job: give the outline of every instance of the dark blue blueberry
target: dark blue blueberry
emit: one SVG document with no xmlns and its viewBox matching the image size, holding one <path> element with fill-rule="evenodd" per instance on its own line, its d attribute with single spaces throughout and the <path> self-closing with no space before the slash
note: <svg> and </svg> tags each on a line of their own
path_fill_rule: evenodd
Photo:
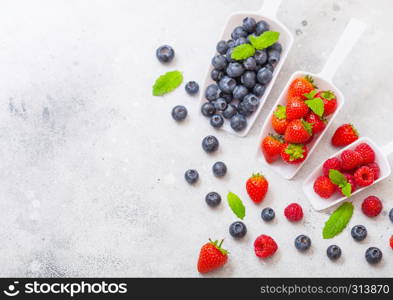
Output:
<svg viewBox="0 0 393 300">
<path fill-rule="evenodd" d="M 353 227 L 351 231 L 351 234 L 354 239 L 358 241 L 363 241 L 367 236 L 367 229 L 362 225 L 357 225 Z"/>
<path fill-rule="evenodd" d="M 229 63 L 234 62 L 235 62 L 234 58 L 233 60 L 231 56 L 234 49 L 234 47 L 233 49 L 232 47 L 228 49 L 226 54 L 226 58 Z"/>
<path fill-rule="evenodd" d="M 227 61 L 225 57 L 226 56 L 221 55 L 217 55 L 212 58 L 212 64 L 215 69 L 220 70 L 224 70 L 227 66 Z"/>
<path fill-rule="evenodd" d="M 255 31 L 257 35 L 261 35 L 263 32 L 268 31 L 270 27 L 268 23 L 267 22 L 262 20 L 263 21 L 259 21 L 256 25 Z"/>
<path fill-rule="evenodd" d="M 233 78 L 226 76 L 225 76 L 220 80 L 218 85 L 221 91 L 225 93 L 232 93 L 234 89 L 236 86 L 236 82 Z"/>
<path fill-rule="evenodd" d="M 255 31 L 256 27 L 256 22 L 254 18 L 250 17 L 245 17 L 247 18 L 243 19 L 243 29 L 249 33 L 251 33 Z"/>
<path fill-rule="evenodd" d="M 245 87 L 249 88 L 253 88 L 255 86 L 256 82 L 256 73 L 252 71 L 246 71 L 241 77 L 241 82 Z"/>
<path fill-rule="evenodd" d="M 199 86 L 197 82 L 193 81 L 189 81 L 185 86 L 185 89 L 188 94 L 193 95 L 197 93 L 198 93 L 199 89 Z"/>
<path fill-rule="evenodd" d="M 269 83 L 272 79 L 273 75 L 271 71 L 268 68 L 264 67 L 260 69 L 257 74 L 257 79 L 260 83 L 265 85 Z"/>
<path fill-rule="evenodd" d="M 217 52 L 223 55 L 225 55 L 227 50 L 228 50 L 228 45 L 226 41 L 222 40 L 218 42 L 216 48 Z"/>
<path fill-rule="evenodd" d="M 257 50 L 254 55 L 255 61 L 256 59 L 257 64 L 262 65 L 264 65 L 267 61 L 268 58 L 267 53 L 265 50 Z"/>
<path fill-rule="evenodd" d="M 237 109 L 238 113 L 246 117 L 250 116 L 252 113 L 253 112 L 247 109 L 245 101 L 243 101 L 238 104 Z"/>
<path fill-rule="evenodd" d="M 235 41 L 235 47 L 243 44 L 246 44 L 248 41 L 246 37 L 241 37 Z"/>
<path fill-rule="evenodd" d="M 237 28 L 236 26 L 231 35 L 231 36 L 233 40 L 236 40 L 240 38 L 241 37 L 247 37 L 248 35 L 248 33 L 244 30 L 242 26 L 238 26 Z"/>
<path fill-rule="evenodd" d="M 340 258 L 342 253 L 340 247 L 336 245 L 332 245 L 327 248 L 327 255 L 330 260 L 336 260 Z"/>
<path fill-rule="evenodd" d="M 224 72 L 216 69 L 213 69 L 211 72 L 211 76 L 212 80 L 217 81 L 221 80 L 224 76 L 225 75 Z"/>
<path fill-rule="evenodd" d="M 243 65 L 237 62 L 230 62 L 226 70 L 227 75 L 230 77 L 235 78 L 233 77 L 238 77 L 242 75 L 244 71 L 244 69 Z"/>
<path fill-rule="evenodd" d="M 233 117 L 237 112 L 236 108 L 233 104 L 229 104 L 226 109 L 222 112 L 224 118 L 229 119 Z"/>
<path fill-rule="evenodd" d="M 255 70 L 257 65 L 256 61 L 254 57 L 250 57 L 246 59 L 243 63 L 243 65 L 246 70 L 250 70 L 251 71 Z"/>
<path fill-rule="evenodd" d="M 243 101 L 246 104 L 244 104 L 247 111 L 253 112 L 256 111 L 260 103 L 260 101 L 258 97 L 256 95 L 252 94 L 247 94 L 249 95 L 246 95 Z"/>
<path fill-rule="evenodd" d="M 211 207 L 217 207 L 221 202 L 221 196 L 216 192 L 211 192 L 207 194 L 205 198 L 206 203 Z"/>
<path fill-rule="evenodd" d="M 205 96 L 207 100 L 212 101 L 216 100 L 219 97 L 220 91 L 217 85 L 215 84 L 210 84 L 206 89 Z"/>
<path fill-rule="evenodd" d="M 177 105 L 172 109 L 172 113 L 171 113 L 174 120 L 179 121 L 183 121 L 187 116 L 187 111 L 186 107 L 185 107 L 181 105 Z"/>
<path fill-rule="evenodd" d="M 213 103 L 216 110 L 219 111 L 224 111 L 227 107 L 228 104 L 227 103 L 225 99 L 223 98 L 218 98 L 218 99 L 212 102 Z"/>
<path fill-rule="evenodd" d="M 253 93 L 258 97 L 262 97 L 266 89 L 266 86 L 258 83 L 254 86 L 253 91 Z"/>
<path fill-rule="evenodd" d="M 219 128 L 223 126 L 224 120 L 222 116 L 218 114 L 216 114 L 211 117 L 210 122 L 211 126 L 215 128 Z"/>
<path fill-rule="evenodd" d="M 392 208 L 389 213 L 389 217 L 392 223 L 393 221 L 393 208 Z"/>
<path fill-rule="evenodd" d="M 191 169 L 186 171 L 184 176 L 186 181 L 190 184 L 192 184 L 196 183 L 199 177 L 199 175 L 197 171 L 193 169 Z"/>
<path fill-rule="evenodd" d="M 379 248 L 375 247 L 371 247 L 367 249 L 365 253 L 365 257 L 368 263 L 372 264 L 376 264 L 380 262 L 383 256 L 382 252 Z"/>
<path fill-rule="evenodd" d="M 228 40 L 227 42 L 228 48 L 234 48 L 235 46 L 235 41 L 233 40 Z"/>
<path fill-rule="evenodd" d="M 210 102 L 205 102 L 201 107 L 201 112 L 204 116 L 209 117 L 215 114 L 216 110 L 214 104 Z"/>
<path fill-rule="evenodd" d="M 268 63 L 263 66 L 263 67 L 267 68 L 269 70 L 273 73 L 274 71 L 274 66 L 272 64 Z"/>
<path fill-rule="evenodd" d="M 248 90 L 245 86 L 241 85 L 237 85 L 233 91 L 233 98 L 241 101 L 248 93 Z"/>
<path fill-rule="evenodd" d="M 261 216 L 264 221 L 268 222 L 272 221 L 275 217 L 275 213 L 273 209 L 268 207 L 266 208 L 264 208 L 261 213 Z"/>
<path fill-rule="evenodd" d="M 273 45 L 268 48 L 268 50 L 275 50 L 279 52 L 280 54 L 282 51 L 282 45 L 279 43 L 274 43 Z"/>
<path fill-rule="evenodd" d="M 295 247 L 300 251 L 304 251 L 308 250 L 311 246 L 311 240 L 308 236 L 304 235 L 299 235 L 295 240 Z"/>
<path fill-rule="evenodd" d="M 174 50 L 171 46 L 167 45 L 163 45 L 156 50 L 156 56 L 160 62 L 165 63 L 172 61 L 175 55 L 175 51 Z"/>
<path fill-rule="evenodd" d="M 210 136 L 206 136 L 202 141 L 202 147 L 205 152 L 210 153 L 214 152 L 218 149 L 219 145 L 219 141 L 218 140 L 215 136 L 209 135 Z"/>
<path fill-rule="evenodd" d="M 229 230 L 230 235 L 235 238 L 242 238 L 246 235 L 247 231 L 246 225 L 243 222 L 237 221 L 230 225 Z"/>
<path fill-rule="evenodd" d="M 226 175 L 227 169 L 226 164 L 220 161 L 215 163 L 214 164 L 212 167 L 213 174 L 217 177 L 222 177 Z"/>
<path fill-rule="evenodd" d="M 238 132 L 244 130 L 247 126 L 247 121 L 246 117 L 240 114 L 236 114 L 231 118 L 230 123 L 231 127 L 233 130 Z"/>
<path fill-rule="evenodd" d="M 230 94 L 225 93 L 221 93 L 220 96 L 220 98 L 224 98 L 228 104 L 233 100 L 233 96 L 231 92 Z"/>
<path fill-rule="evenodd" d="M 280 52 L 279 52 L 275 50 L 269 50 L 268 53 L 268 62 L 273 65 L 277 64 L 280 59 Z"/>
</svg>

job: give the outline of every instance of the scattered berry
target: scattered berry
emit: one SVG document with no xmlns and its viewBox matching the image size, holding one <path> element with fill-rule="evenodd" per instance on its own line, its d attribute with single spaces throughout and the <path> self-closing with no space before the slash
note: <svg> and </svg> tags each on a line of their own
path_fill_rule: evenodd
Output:
<svg viewBox="0 0 393 300">
<path fill-rule="evenodd" d="M 236 221 L 230 225 L 229 230 L 230 235 L 235 238 L 242 238 L 246 235 L 247 231 L 246 225 L 242 222 L 240 221 Z"/>
<path fill-rule="evenodd" d="M 332 245 L 327 248 L 327 255 L 330 260 L 336 260 L 340 258 L 342 253 L 340 247 L 336 245 Z"/>
<path fill-rule="evenodd" d="M 177 105 L 172 109 L 172 113 L 171 114 L 174 120 L 179 121 L 183 121 L 187 116 L 187 111 L 186 107 L 185 107 L 181 105 Z"/>
<path fill-rule="evenodd" d="M 261 146 L 261 149 L 267 162 L 271 163 L 277 160 L 280 156 L 283 144 L 282 138 L 278 136 L 274 135 L 269 135 L 263 139 Z"/>
<path fill-rule="evenodd" d="M 391 248 L 393 249 L 393 234 L 390 238 L 389 243 Z"/>
<path fill-rule="evenodd" d="M 378 197 L 374 196 L 370 196 L 366 198 L 365 198 L 362 204 L 362 210 L 365 215 L 369 217 L 375 217 L 379 215 L 382 210 L 383 206 L 381 201 Z"/>
<path fill-rule="evenodd" d="M 329 176 L 329 172 L 331 169 L 339 171 L 341 171 L 342 167 L 341 160 L 335 157 L 333 158 L 327 159 L 323 165 L 323 172 L 324 176 Z"/>
<path fill-rule="evenodd" d="M 222 116 L 218 114 L 216 114 L 211 117 L 210 122 L 211 126 L 215 128 L 219 128 L 223 126 L 224 120 Z"/>
<path fill-rule="evenodd" d="M 362 157 L 363 161 L 363 163 L 373 163 L 375 160 L 375 153 L 373 149 L 367 144 L 365 143 L 360 143 L 355 149 L 355 151 L 359 153 Z"/>
<path fill-rule="evenodd" d="M 226 175 L 227 169 L 226 164 L 220 161 L 215 163 L 214 164 L 212 167 L 213 174 L 217 177 L 222 177 Z"/>
<path fill-rule="evenodd" d="M 339 127 L 338 127 L 334 134 L 332 138 L 332 142 L 333 146 L 339 147 L 346 146 L 352 143 L 357 140 L 359 136 L 358 132 L 355 127 L 351 124 L 345 124 Z"/>
<path fill-rule="evenodd" d="M 186 171 L 184 176 L 186 181 L 190 184 L 193 184 L 197 182 L 199 177 L 199 175 L 197 171 L 193 169 L 191 169 Z"/>
<path fill-rule="evenodd" d="M 297 119 L 290 122 L 287 127 L 285 131 L 284 140 L 288 143 L 300 144 L 306 142 L 312 135 L 312 129 L 311 124 L 303 120 L 301 120 Z"/>
<path fill-rule="evenodd" d="M 260 235 L 254 242 L 254 249 L 256 256 L 262 258 L 266 258 L 271 256 L 277 251 L 278 247 L 274 239 L 267 235 Z"/>
<path fill-rule="evenodd" d="M 206 203 L 211 207 L 217 207 L 221 202 L 221 195 L 216 192 L 211 192 L 207 194 L 205 198 Z"/>
<path fill-rule="evenodd" d="M 304 94 L 309 93 L 316 88 L 314 84 L 313 83 L 313 78 L 309 76 L 305 76 L 305 77 L 298 78 L 293 81 L 290 85 L 288 89 L 288 97 L 293 97 L 297 96 L 304 97 Z"/>
<path fill-rule="evenodd" d="M 202 141 L 202 147 L 205 152 L 209 153 L 214 152 L 218 149 L 219 145 L 219 141 L 218 140 L 215 136 L 209 135 L 210 136 L 206 136 Z"/>
<path fill-rule="evenodd" d="M 318 93 L 317 93 L 315 97 L 322 99 L 324 103 L 324 116 L 326 116 L 330 115 L 334 113 L 337 107 L 337 100 L 335 94 L 331 91 L 322 91 Z"/>
<path fill-rule="evenodd" d="M 205 102 L 201 107 L 201 111 L 204 116 L 209 117 L 210 117 L 215 114 L 216 110 L 214 104 L 210 102 Z"/>
<path fill-rule="evenodd" d="M 273 129 L 279 134 L 281 135 L 285 134 L 285 131 L 289 123 L 286 116 L 286 107 L 281 105 L 278 105 L 272 116 L 271 122 L 272 124 Z"/>
<path fill-rule="evenodd" d="M 261 213 L 261 217 L 265 222 L 269 222 L 272 221 L 275 217 L 275 213 L 273 209 L 269 207 L 265 208 L 264 208 Z"/>
<path fill-rule="evenodd" d="M 163 63 L 167 63 L 173 60 L 175 53 L 174 49 L 171 46 L 167 45 L 163 45 L 156 50 L 156 55 L 159 61 Z"/>
<path fill-rule="evenodd" d="M 222 266 L 227 262 L 228 258 L 228 251 L 221 248 L 223 240 L 219 243 L 216 239 L 214 242 L 210 240 L 210 242 L 203 245 L 200 251 L 197 268 L 200 273 L 206 273 L 218 268 Z"/>
<path fill-rule="evenodd" d="M 355 171 L 354 175 L 356 183 L 358 186 L 363 187 L 371 185 L 375 180 L 374 179 L 374 172 L 370 168 L 366 166 L 363 166 L 361 167 Z"/>
<path fill-rule="evenodd" d="M 306 116 L 305 121 L 312 125 L 312 133 L 315 134 L 316 134 L 323 131 L 325 129 L 327 121 L 325 120 L 327 119 L 322 118 L 315 114 L 316 113 L 311 112 Z"/>
<path fill-rule="evenodd" d="M 389 213 L 389 217 L 392 223 L 393 221 L 393 208 L 392 208 Z"/>
<path fill-rule="evenodd" d="M 190 95 L 194 95 L 198 93 L 199 89 L 199 86 L 197 82 L 193 81 L 189 81 L 185 86 L 185 88 L 186 92 Z"/>
<path fill-rule="evenodd" d="M 365 226 L 361 225 L 357 225 L 353 227 L 351 231 L 351 236 L 357 241 L 363 241 L 367 236 L 367 230 Z"/>
<path fill-rule="evenodd" d="M 361 165 L 363 161 L 361 155 L 358 153 L 352 150 L 346 150 L 341 153 L 342 167 L 342 169 L 346 171 L 352 170 L 356 168 Z"/>
<path fill-rule="evenodd" d="M 371 264 L 376 264 L 380 262 L 383 256 L 382 252 L 379 248 L 375 247 L 371 247 L 366 250 L 365 255 L 367 262 Z"/>
<path fill-rule="evenodd" d="M 264 176 L 258 173 L 254 174 L 247 180 L 246 185 L 246 189 L 249 196 L 254 203 L 261 203 L 263 200 L 268 190 L 268 182 Z"/>
<path fill-rule="evenodd" d="M 296 96 L 289 99 L 286 108 L 286 115 L 288 120 L 291 121 L 296 119 L 300 119 L 306 116 L 310 110 L 308 106 L 302 98 L 301 96 Z"/>
<path fill-rule="evenodd" d="M 378 164 L 374 162 L 375 163 L 371 163 L 364 165 L 370 168 L 374 174 L 374 180 L 377 180 L 379 178 L 380 174 L 380 169 Z"/>
<path fill-rule="evenodd" d="M 315 180 L 314 185 L 314 191 L 322 198 L 328 199 L 329 198 L 334 194 L 337 188 L 337 186 L 330 181 L 329 177 L 324 176 L 320 176 Z"/>
<path fill-rule="evenodd" d="M 300 144 L 287 144 L 287 143 L 282 146 L 281 154 L 281 158 L 282 158 L 284 162 L 291 164 L 297 164 L 303 162 L 307 157 L 308 151 L 307 146 Z"/>
<path fill-rule="evenodd" d="M 304 235 L 300 235 L 296 237 L 295 242 L 295 246 L 298 250 L 303 252 L 304 251 L 308 250 L 311 246 L 311 240 L 308 236 Z"/>
<path fill-rule="evenodd" d="M 295 203 L 292 203 L 285 208 L 284 213 L 285 217 L 290 221 L 292 222 L 296 222 L 300 221 L 303 217 L 303 212 L 302 208 L 299 204 Z"/>
</svg>

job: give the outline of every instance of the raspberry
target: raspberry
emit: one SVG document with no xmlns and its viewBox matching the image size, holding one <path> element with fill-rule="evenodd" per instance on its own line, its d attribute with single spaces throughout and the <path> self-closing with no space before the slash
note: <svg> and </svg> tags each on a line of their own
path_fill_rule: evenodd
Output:
<svg viewBox="0 0 393 300">
<path fill-rule="evenodd" d="M 323 165 L 323 174 L 328 177 L 329 177 L 329 170 L 332 169 L 339 171 L 341 171 L 342 165 L 340 159 L 336 158 L 329 158 L 331 159 L 326 160 L 324 164 Z"/>
<path fill-rule="evenodd" d="M 289 221 L 294 222 L 300 221 L 303 217 L 303 212 L 302 208 L 299 204 L 295 203 L 292 203 L 285 208 L 284 213 L 284 214 Z"/>
<path fill-rule="evenodd" d="M 365 143 L 360 143 L 355 149 L 355 151 L 359 153 L 362 156 L 364 164 L 365 163 L 373 163 L 375 160 L 375 153 L 373 149 L 367 144 Z"/>
<path fill-rule="evenodd" d="M 374 196 L 370 196 L 365 199 L 364 200 L 362 204 L 362 210 L 365 215 L 369 217 L 374 217 L 378 215 L 379 215 L 382 210 L 382 203 L 380 199 L 378 197 Z"/>
<path fill-rule="evenodd" d="M 357 152 L 350 150 L 346 150 L 341 153 L 342 164 L 342 169 L 345 170 L 350 170 L 354 169 L 362 164 L 363 160 L 361 155 Z"/>
<path fill-rule="evenodd" d="M 325 198 L 325 199 L 329 198 L 333 195 L 337 188 L 337 186 L 332 183 L 328 177 L 324 176 L 319 176 L 314 183 L 314 190 L 321 198 Z"/>
<path fill-rule="evenodd" d="M 390 239 L 390 246 L 393 250 L 393 234 Z"/>
<path fill-rule="evenodd" d="M 371 185 L 374 181 L 374 174 L 372 170 L 368 167 L 367 166 L 363 166 L 356 170 L 356 171 L 354 174 L 355 180 L 358 186 L 363 187 Z"/>
<path fill-rule="evenodd" d="M 347 179 L 347 180 L 351 185 L 351 193 L 355 192 L 357 188 L 356 187 L 356 183 L 355 178 L 352 174 L 346 173 L 344 173 L 344 175 Z M 341 192 L 340 188 L 339 190 L 340 194 L 344 196 L 346 196 Z"/>
<path fill-rule="evenodd" d="M 266 258 L 271 256 L 277 251 L 278 247 L 274 239 L 267 235 L 259 235 L 254 242 L 254 249 L 256 256 L 260 257 L 261 258 Z"/>
<path fill-rule="evenodd" d="M 374 162 L 373 163 L 369 163 L 364 166 L 367 166 L 368 167 L 373 171 L 374 175 L 374 180 L 377 180 L 379 178 L 380 174 L 380 169 L 378 164 Z"/>
</svg>

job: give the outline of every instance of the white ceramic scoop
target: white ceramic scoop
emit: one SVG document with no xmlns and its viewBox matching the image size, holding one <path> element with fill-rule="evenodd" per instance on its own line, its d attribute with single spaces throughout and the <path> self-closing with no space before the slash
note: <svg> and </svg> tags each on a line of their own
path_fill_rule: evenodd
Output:
<svg viewBox="0 0 393 300">
<path fill-rule="evenodd" d="M 239 136 L 246 136 L 253 125 L 261 110 L 282 67 L 293 44 L 293 37 L 289 30 L 279 21 L 277 20 L 276 15 L 277 10 L 282 0 L 264 0 L 263 6 L 259 12 L 240 12 L 232 14 L 227 21 L 225 26 L 223 32 L 217 42 L 221 40 L 227 40 L 231 39 L 231 34 L 234 28 L 242 25 L 243 19 L 247 17 L 253 17 L 258 22 L 264 19 L 270 26 L 270 30 L 275 31 L 280 33 L 280 37 L 278 42 L 282 44 L 282 51 L 280 60 L 276 66 L 273 73 L 273 77 L 271 81 L 267 86 L 264 94 L 261 98 L 259 108 L 251 116 L 247 118 L 247 127 L 240 132 L 236 132 L 231 128 L 229 120 L 225 120 L 224 124 L 222 128 L 224 130 Z M 201 104 L 206 102 L 205 93 L 206 87 L 215 82 L 211 79 L 210 74 L 213 68 L 209 61 L 209 67 L 207 71 L 203 86 L 202 86 L 200 99 Z M 215 53 L 210 57 L 214 57 Z"/>
<path fill-rule="evenodd" d="M 342 152 L 346 150 L 354 150 L 356 146 L 362 143 L 366 143 L 370 145 L 375 152 L 376 156 L 376 162 L 380 168 L 380 177 L 371 185 L 373 185 L 387 178 L 391 173 L 391 167 L 388 161 L 387 156 L 393 153 L 393 141 L 381 148 L 370 139 L 365 137 L 363 137 L 341 150 L 331 157 L 335 157 L 339 158 Z M 307 178 L 303 184 L 303 190 L 309 200 L 311 204 L 315 210 L 320 211 L 331 207 L 340 203 L 344 201 L 349 198 L 343 197 L 340 193 L 335 193 L 331 198 L 327 199 L 320 198 L 314 191 L 313 187 L 315 179 L 322 175 L 322 167 L 324 162 L 322 162 Z M 365 187 L 357 189 L 353 194 L 352 192 L 352 196 L 357 194 L 362 191 L 369 187 Z"/>
<path fill-rule="evenodd" d="M 258 158 L 279 174 L 286 179 L 292 179 L 312 154 L 315 148 L 342 107 L 345 101 L 344 96 L 336 86 L 332 83 L 332 79 L 336 71 L 339 67 L 367 26 L 359 20 L 351 19 L 344 32 L 335 47 L 323 69 L 319 74 L 313 74 L 309 72 L 299 71 L 295 72 L 290 78 L 265 122 L 262 129 L 261 134 L 258 140 Z M 260 145 L 263 139 L 268 135 L 275 132 L 271 124 L 271 118 L 278 105 L 286 105 L 287 99 L 287 90 L 294 79 L 305 76 L 308 75 L 313 76 L 315 85 L 321 90 L 329 90 L 334 92 L 337 98 L 337 109 L 333 114 L 327 117 L 328 122 L 324 131 L 315 137 L 311 143 L 307 145 L 308 153 L 306 160 L 301 163 L 295 165 L 287 164 L 280 159 L 272 163 L 267 163 L 261 150 Z"/>
</svg>

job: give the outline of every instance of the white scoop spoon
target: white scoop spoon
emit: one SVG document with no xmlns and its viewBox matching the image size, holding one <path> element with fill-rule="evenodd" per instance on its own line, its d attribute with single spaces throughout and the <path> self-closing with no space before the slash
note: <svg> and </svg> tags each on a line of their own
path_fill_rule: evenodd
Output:
<svg viewBox="0 0 393 300">
<path fill-rule="evenodd" d="M 340 157 L 341 153 L 346 150 L 353 150 L 358 145 L 362 143 L 366 143 L 370 145 L 375 152 L 376 158 L 376 162 L 380 168 L 380 177 L 371 185 L 373 185 L 387 178 L 391 173 L 391 167 L 388 161 L 387 156 L 393 153 L 393 141 L 381 148 L 370 139 L 366 137 L 362 137 L 356 141 L 345 148 L 339 151 L 331 157 Z M 311 204 L 315 210 L 320 211 L 328 208 L 338 204 L 346 200 L 347 198 L 342 196 L 338 193 L 335 193 L 331 198 L 327 199 L 323 199 L 318 196 L 315 192 L 313 188 L 314 182 L 316 178 L 322 175 L 322 169 L 323 163 L 321 163 L 306 179 L 303 184 L 303 190 L 309 200 Z M 358 189 L 352 193 L 352 196 L 362 191 L 369 187 L 364 187 Z"/>
<path fill-rule="evenodd" d="M 240 26 L 244 18 L 249 17 L 253 17 L 258 22 L 264 19 L 270 26 L 270 30 L 275 31 L 280 33 L 280 37 L 278 42 L 282 44 L 282 51 L 280 60 L 276 66 L 273 73 L 273 77 L 271 81 L 267 86 L 264 94 L 261 98 L 259 108 L 251 116 L 247 118 L 247 127 L 240 132 L 237 132 L 232 129 L 230 125 L 229 120 L 225 120 L 223 127 L 224 130 L 239 136 L 246 136 L 253 125 L 261 110 L 282 67 L 293 44 L 293 37 L 289 30 L 276 18 L 276 13 L 281 2 L 281 0 L 265 0 L 260 12 L 240 12 L 232 14 L 227 21 L 221 36 L 217 41 L 222 40 L 227 40 L 231 39 L 231 33 L 236 26 Z M 213 68 L 210 62 L 209 67 L 207 71 L 203 86 L 202 86 L 200 99 L 201 103 L 205 103 L 207 101 L 205 98 L 205 90 L 210 84 L 215 83 L 211 78 L 210 74 Z"/>
<path fill-rule="evenodd" d="M 319 74 L 313 74 L 309 72 L 299 71 L 295 72 L 290 78 L 265 122 L 262 129 L 261 134 L 258 140 L 258 158 L 279 174 L 286 179 L 292 179 L 312 154 L 315 148 L 342 107 L 345 101 L 344 96 L 336 86 L 332 83 L 332 79 L 341 64 L 365 29 L 366 25 L 362 22 L 355 19 L 351 19 L 344 32 L 335 47 L 323 69 Z M 334 92 L 337 98 L 337 108 L 335 112 L 327 118 L 328 123 L 327 124 L 325 130 L 315 137 L 311 143 L 307 145 L 308 151 L 308 157 L 301 163 L 294 165 L 287 164 L 280 160 L 276 161 L 271 164 L 267 163 L 261 150 L 260 145 L 263 139 L 268 135 L 275 132 L 271 124 L 271 118 L 278 105 L 286 105 L 287 90 L 294 79 L 306 76 L 304 75 L 309 75 L 313 77 L 315 85 L 321 90 L 329 90 Z"/>
</svg>

